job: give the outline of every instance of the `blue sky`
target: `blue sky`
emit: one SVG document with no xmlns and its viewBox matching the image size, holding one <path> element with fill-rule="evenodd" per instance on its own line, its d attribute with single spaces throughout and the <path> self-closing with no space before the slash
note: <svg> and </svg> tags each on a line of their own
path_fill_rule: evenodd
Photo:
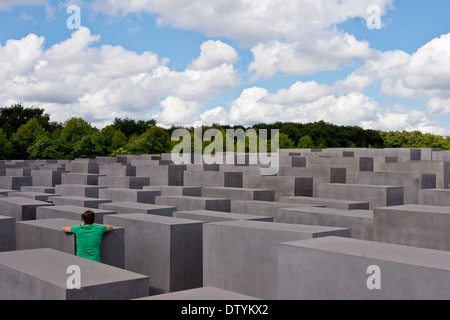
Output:
<svg viewBox="0 0 450 320">
<path fill-rule="evenodd" d="M 323 120 L 340 125 L 353 125 L 382 130 L 418 130 L 444 135 L 450 135 L 450 42 L 450 3 L 445 0 L 343 0 L 261 0 L 256 2 L 248 0 L 187 1 L 183 0 L 134 0 L 126 1 L 100 0 L 82 1 L 20 0 L 0 0 L 0 103 L 3 107 L 18 102 L 46 109 L 52 120 L 63 122 L 73 116 L 84 118 L 100 128 L 112 122 L 114 118 L 155 119 L 163 126 L 221 123 L 250 125 L 254 123 L 284 121 L 308 122 Z M 81 28 L 71 30 L 65 25 L 70 16 L 66 11 L 71 4 L 80 7 Z M 380 10 L 381 29 L 369 29 L 366 22 L 370 15 L 367 10 L 372 5 Z"/>
</svg>

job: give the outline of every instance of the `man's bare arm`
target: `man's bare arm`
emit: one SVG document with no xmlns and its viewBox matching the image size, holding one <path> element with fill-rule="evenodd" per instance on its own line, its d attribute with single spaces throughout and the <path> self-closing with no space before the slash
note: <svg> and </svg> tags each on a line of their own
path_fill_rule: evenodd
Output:
<svg viewBox="0 0 450 320">
<path fill-rule="evenodd" d="M 61 230 L 64 232 L 69 234 L 72 232 L 70 231 L 71 227 L 69 226 L 65 227 Z"/>
<path fill-rule="evenodd" d="M 113 226 L 109 225 L 104 225 L 107 227 L 107 231 L 105 232 L 109 232 L 113 231 Z"/>
</svg>

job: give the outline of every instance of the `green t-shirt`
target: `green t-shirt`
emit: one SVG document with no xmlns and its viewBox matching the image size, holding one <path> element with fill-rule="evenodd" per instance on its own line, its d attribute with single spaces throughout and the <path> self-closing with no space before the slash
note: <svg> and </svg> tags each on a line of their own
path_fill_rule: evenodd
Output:
<svg viewBox="0 0 450 320">
<path fill-rule="evenodd" d="M 71 227 L 70 232 L 76 235 L 77 256 L 88 259 L 98 262 L 101 262 L 100 257 L 100 248 L 103 234 L 107 231 L 107 227 L 103 225 L 79 225 Z"/>
</svg>

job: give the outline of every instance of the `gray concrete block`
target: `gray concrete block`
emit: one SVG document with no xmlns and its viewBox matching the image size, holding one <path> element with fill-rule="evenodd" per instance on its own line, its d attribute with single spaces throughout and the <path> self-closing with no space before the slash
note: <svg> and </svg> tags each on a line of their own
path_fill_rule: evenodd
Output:
<svg viewBox="0 0 450 320">
<path fill-rule="evenodd" d="M 99 186 L 104 186 L 108 188 L 139 189 L 143 189 L 144 186 L 150 186 L 150 177 L 140 177 L 118 176 L 105 176 L 99 178 L 99 183 L 98 181 Z"/>
<path fill-rule="evenodd" d="M 389 185 L 402 186 L 404 189 L 404 204 L 418 204 L 418 192 L 422 189 L 432 189 L 436 187 L 436 175 L 417 173 L 418 174 L 406 173 L 380 172 L 357 172 L 356 184 L 371 185 Z"/>
<path fill-rule="evenodd" d="M 244 214 L 264 216 L 268 216 L 273 218 L 275 223 L 277 220 L 278 210 L 282 208 L 301 207 L 306 206 L 325 207 L 322 205 L 317 205 L 299 204 L 279 202 L 263 201 L 231 201 L 231 208 L 230 212 Z"/>
<path fill-rule="evenodd" d="M 104 221 L 108 224 L 120 226 L 125 228 L 125 269 L 149 276 L 150 280 L 150 295 L 166 293 L 202 287 L 202 234 L 203 222 L 169 217 L 144 214 L 120 214 L 105 217 Z"/>
<path fill-rule="evenodd" d="M 339 209 L 344 210 L 369 210 L 369 202 L 354 201 L 348 200 L 330 199 L 326 198 L 304 197 L 284 197 L 280 198 L 280 202 L 287 203 L 299 204 L 308 205 L 317 205 L 324 206 L 327 208 Z"/>
<path fill-rule="evenodd" d="M 436 189 L 448 189 L 450 181 L 450 161 L 425 161 L 414 161 L 403 163 L 388 163 L 380 164 L 380 171 L 389 172 L 399 173 L 426 174 L 435 174 L 437 179 L 436 184 Z"/>
<path fill-rule="evenodd" d="M 2 197 L 0 200 L 0 215 L 12 217 L 17 221 L 21 221 L 36 220 L 36 211 L 37 207 L 44 206 L 53 206 L 53 204 L 47 202 L 39 201 L 22 197 Z"/>
<path fill-rule="evenodd" d="M 177 208 L 173 206 L 168 206 L 149 204 L 140 203 L 132 202 L 117 202 L 113 203 L 108 203 L 100 204 L 99 208 L 105 210 L 110 210 L 120 214 L 141 213 L 146 214 L 159 215 L 163 216 L 172 217 Z"/>
<path fill-rule="evenodd" d="M 208 223 L 204 225 L 203 248 L 203 284 L 263 299 L 272 300 L 277 298 L 277 257 L 278 243 L 286 241 L 315 238 L 329 235 L 350 236 L 350 230 L 348 229 L 275 223 L 243 220 L 237 220 L 228 222 Z"/>
<path fill-rule="evenodd" d="M 262 189 L 240 188 L 230 188 L 226 187 L 214 188 L 209 188 L 207 187 L 202 189 L 202 196 L 212 198 L 222 198 L 234 200 L 247 200 L 254 201 L 252 200 L 269 201 L 275 201 L 275 190 Z"/>
<path fill-rule="evenodd" d="M 353 238 L 365 240 L 373 240 L 373 212 L 368 210 L 352 210 L 354 211 L 326 208 L 304 207 L 300 208 L 287 208 L 279 210 L 277 221 L 280 223 L 286 223 L 323 226 L 347 228 L 351 229 L 351 237 Z"/>
<path fill-rule="evenodd" d="M 74 159 L 76 160 L 70 162 L 66 164 L 66 169 L 71 172 L 73 173 L 94 174 L 99 174 L 99 165 L 96 160 L 92 159 Z"/>
<path fill-rule="evenodd" d="M 33 186 L 39 186 L 54 187 L 58 184 L 62 184 L 62 174 L 65 173 L 69 173 L 69 171 L 55 170 L 34 170 L 31 172 L 32 182 Z"/>
<path fill-rule="evenodd" d="M 0 187 L 1 189 L 20 190 L 22 186 L 31 186 L 32 184 L 32 178 L 30 177 L 16 176 L 0 176 Z"/>
<path fill-rule="evenodd" d="M 94 185 L 71 184 L 64 184 L 62 185 L 57 185 L 55 188 L 56 195 L 57 194 L 64 196 L 89 197 L 90 198 L 99 198 L 99 190 L 104 189 L 107 187 Z"/>
<path fill-rule="evenodd" d="M 112 201 L 108 199 L 94 198 L 85 197 L 69 196 L 61 196 L 59 197 L 50 197 L 49 200 L 53 202 L 55 206 L 60 206 L 69 205 L 83 207 L 92 208 L 96 208 L 98 209 L 100 204 L 105 203 L 111 203 Z"/>
<path fill-rule="evenodd" d="M 243 172 L 233 172 L 211 171 L 184 171 L 184 185 L 189 186 L 215 187 L 222 187 L 243 188 Z"/>
<path fill-rule="evenodd" d="M 320 184 L 325 183 L 346 183 L 347 175 L 347 169 L 345 168 L 312 167 L 298 168 L 291 168 L 281 167 L 279 171 L 278 175 L 285 177 L 295 177 L 308 179 L 312 179 L 312 191 L 307 189 L 302 193 L 299 189 L 296 193 L 297 196 L 306 196 L 308 197 L 317 196 L 319 191 L 318 189 Z M 302 184 L 308 186 L 308 180 L 304 180 Z M 294 196 L 293 194 L 289 196 Z"/>
<path fill-rule="evenodd" d="M 230 199 L 216 198 L 199 197 L 181 196 L 160 196 L 155 198 L 155 204 L 160 205 L 169 206 L 173 206 L 177 208 L 177 211 L 198 210 L 208 210 L 215 211 L 230 212 L 231 201 Z"/>
<path fill-rule="evenodd" d="M 15 192 L 10 192 L 8 193 L 8 197 L 24 197 L 30 199 L 47 202 L 49 199 L 49 197 L 56 197 L 60 195 L 58 195 L 49 193 L 31 192 L 25 192 L 13 191 Z"/>
<path fill-rule="evenodd" d="M 194 196 L 201 197 L 202 195 L 202 187 L 184 186 L 147 186 L 143 187 L 143 190 L 161 191 L 161 196 Z"/>
<path fill-rule="evenodd" d="M 78 173 L 63 173 L 62 176 L 62 184 L 65 185 L 77 184 L 84 185 L 98 185 L 99 177 L 101 177 L 102 176 L 98 174 Z"/>
<path fill-rule="evenodd" d="M 421 205 L 406 205 L 400 206 L 381 208 L 374 209 L 374 241 L 434 249 L 450 251 L 450 207 L 429 206 Z"/>
<path fill-rule="evenodd" d="M 7 197 L 8 195 L 8 193 L 17 191 L 18 190 L 4 189 L 0 189 L 0 196 L 4 196 Z"/>
<path fill-rule="evenodd" d="M 244 188 L 263 189 L 270 189 L 275 191 L 275 201 L 279 201 L 280 197 L 299 196 L 313 196 L 313 178 L 309 177 L 280 176 L 244 176 L 243 179 L 244 182 L 243 185 Z M 297 169 L 303 169 L 301 168 L 294 168 Z"/>
<path fill-rule="evenodd" d="M 204 210 L 192 210 L 188 211 L 178 211 L 174 212 L 173 217 L 194 220 L 203 221 L 208 223 L 213 222 L 217 222 L 235 220 L 256 220 L 260 221 L 273 222 L 273 217 L 267 217 L 256 215 L 252 215 L 233 213 L 216 211 Z"/>
<path fill-rule="evenodd" d="M 11 217 L 4 216 L 0 216 L 0 252 L 11 251 L 15 250 L 15 219 Z"/>
<path fill-rule="evenodd" d="M 323 198 L 338 199 L 352 200 L 356 201 L 369 202 L 369 209 L 372 210 L 377 207 L 394 206 L 404 204 L 404 188 L 397 186 L 364 185 L 360 184 L 321 184 L 319 187 L 319 197 Z"/>
<path fill-rule="evenodd" d="M 0 253 L 0 283 L 2 283 L 2 290 L 0 290 L 0 300 L 128 300 L 148 296 L 148 286 L 149 280 L 146 276 L 104 264 L 77 257 L 71 254 L 48 248 Z M 71 274 L 67 272 L 70 265 L 79 267 L 81 279 L 81 290 L 68 289 L 67 282 Z"/>
<path fill-rule="evenodd" d="M 338 237 L 325 237 L 317 239 L 280 243 L 278 253 L 278 268 L 277 299 L 283 300 L 448 300 L 450 296 L 450 252 L 427 249 Z M 368 267 L 377 266 L 379 272 L 381 289 L 370 290 L 366 283 L 372 283 L 371 276 L 375 274 Z"/>
<path fill-rule="evenodd" d="M 184 171 L 186 170 L 186 166 L 182 165 L 147 165 L 145 166 L 136 166 L 136 177 L 150 177 L 151 185 L 160 186 L 158 185 L 178 186 L 184 186 Z"/>
<path fill-rule="evenodd" d="M 136 175 L 136 167 L 133 165 L 128 163 L 124 164 L 118 163 L 110 163 L 106 164 L 103 164 L 99 165 L 99 174 L 111 177 L 113 176 L 116 177 L 135 177 Z"/>
<path fill-rule="evenodd" d="M 450 207 L 450 190 L 448 189 L 431 189 L 427 190 L 420 190 L 418 194 L 418 204 L 422 205 L 441 206 L 445 206 Z"/>
<path fill-rule="evenodd" d="M 143 301 L 148 300 L 163 300 L 168 301 L 172 300 L 185 301 L 190 301 L 201 300 L 205 301 L 209 300 L 218 301 L 237 301 L 241 300 L 246 301 L 255 300 L 259 300 L 261 299 L 240 294 L 226 290 L 221 289 L 212 287 L 202 287 L 193 289 L 170 293 L 134 299 L 135 300 Z"/>
<path fill-rule="evenodd" d="M 107 188 L 99 190 L 99 197 L 104 199 L 108 199 L 112 202 L 135 202 L 140 203 L 155 204 L 155 197 L 160 196 L 162 192 L 158 191 L 143 190 L 129 189 L 113 189 Z"/>
<path fill-rule="evenodd" d="M 75 255 L 77 251 L 76 238 L 75 234 L 66 234 L 61 230 L 67 226 L 72 226 L 80 224 L 68 219 L 57 218 L 55 219 L 50 219 L 20 222 L 16 222 L 16 250 L 25 250 L 43 248 L 50 248 Z M 100 256 L 102 263 L 121 268 L 125 268 L 125 256 L 124 233 L 124 229 L 120 227 L 116 227 L 112 232 L 103 235 L 100 251 Z"/>
<path fill-rule="evenodd" d="M 95 213 L 95 221 L 99 224 L 103 224 L 103 218 L 105 215 L 116 214 L 116 212 L 111 210 L 107 210 L 92 208 L 68 205 L 64 205 L 62 206 L 38 207 L 36 211 L 36 220 L 49 219 L 53 219 L 60 218 L 67 219 L 79 222 L 82 221 L 82 217 L 83 213 L 89 210 Z"/>
<path fill-rule="evenodd" d="M 55 187 L 37 186 L 25 186 L 21 187 L 20 191 L 25 192 L 34 192 L 45 193 L 56 194 L 56 189 Z"/>
</svg>

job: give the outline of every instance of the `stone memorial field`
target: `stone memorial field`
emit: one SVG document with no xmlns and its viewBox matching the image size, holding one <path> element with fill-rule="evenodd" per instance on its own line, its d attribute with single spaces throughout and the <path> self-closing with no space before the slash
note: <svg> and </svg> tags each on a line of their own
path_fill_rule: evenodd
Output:
<svg viewBox="0 0 450 320">
<path fill-rule="evenodd" d="M 450 300 L 450 152 L 436 149 L 309 149 L 279 150 L 277 174 L 265 176 L 262 163 L 224 163 L 208 164 L 198 161 L 175 165 L 170 154 L 150 155 L 126 155 L 69 160 L 2 160 L 0 182 L 0 300 L 323 300 L 406 300 Z M 76 236 L 62 232 L 62 227 L 81 224 L 81 215 L 89 209 L 96 213 L 96 224 L 112 225 L 115 229 L 102 237 L 101 263 L 76 257 Z"/>
</svg>

